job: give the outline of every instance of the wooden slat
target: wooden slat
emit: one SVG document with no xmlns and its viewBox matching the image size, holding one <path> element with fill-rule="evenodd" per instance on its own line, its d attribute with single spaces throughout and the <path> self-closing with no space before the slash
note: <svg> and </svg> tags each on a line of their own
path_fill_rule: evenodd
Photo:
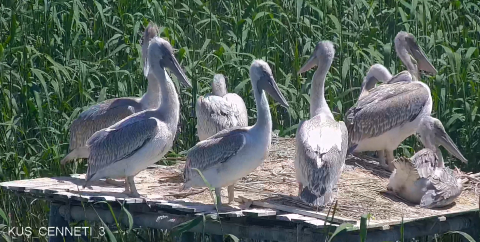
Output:
<svg viewBox="0 0 480 242">
<path fill-rule="evenodd" d="M 312 217 L 320 219 L 327 219 L 327 214 L 302 209 L 294 207 L 283 205 L 270 203 L 259 201 L 252 201 L 252 205 L 262 207 L 268 208 L 275 209 L 291 213 L 294 213 L 310 217 Z M 336 216 L 332 219 L 334 223 L 356 223 L 356 220 Z M 243 197 L 242 199 L 246 200 L 248 199 Z M 329 220 L 332 218 L 328 218 Z"/>
<path fill-rule="evenodd" d="M 304 216 L 299 214 L 281 214 L 276 216 L 276 219 L 284 221 L 299 222 L 303 222 L 308 220 L 312 220 L 316 218 Z"/>
<path fill-rule="evenodd" d="M 337 227 L 338 225 L 339 224 L 334 224 L 327 222 L 323 220 L 317 219 L 311 219 L 313 220 L 308 220 L 304 221 L 304 225 L 305 224 L 310 227 L 317 228 L 324 228 L 326 226 L 330 226 Z"/>
<path fill-rule="evenodd" d="M 274 216 L 276 215 L 276 211 L 275 210 L 267 209 L 249 209 L 247 210 L 243 210 L 242 212 L 245 216 L 252 217 L 261 217 Z"/>
</svg>

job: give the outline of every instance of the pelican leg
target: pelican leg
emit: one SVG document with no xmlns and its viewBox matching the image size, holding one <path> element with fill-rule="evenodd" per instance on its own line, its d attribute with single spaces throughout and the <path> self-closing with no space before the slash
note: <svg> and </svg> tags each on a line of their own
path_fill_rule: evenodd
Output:
<svg viewBox="0 0 480 242">
<path fill-rule="evenodd" d="M 298 197 L 300 197 L 300 195 L 303 189 L 303 184 L 300 182 L 298 182 Z"/>
<path fill-rule="evenodd" d="M 227 187 L 228 193 L 228 202 L 229 204 L 234 201 L 234 185 L 231 185 Z"/>
<path fill-rule="evenodd" d="M 384 150 L 379 150 L 378 153 L 379 163 L 381 167 L 386 168 L 387 168 L 385 152 Z"/>
<path fill-rule="evenodd" d="M 394 169 L 393 160 L 395 159 L 394 155 L 393 150 L 386 150 L 386 155 L 387 167 L 386 167 L 389 171 L 393 171 Z"/>
<path fill-rule="evenodd" d="M 222 203 L 221 202 L 221 188 L 215 188 L 215 192 L 217 203 L 217 208 L 220 208 Z"/>
<path fill-rule="evenodd" d="M 128 176 L 126 179 L 129 187 L 130 187 L 129 191 L 126 190 L 125 193 L 129 195 L 131 197 L 136 197 L 136 198 L 140 197 L 140 195 L 137 190 L 134 181 L 134 177 L 132 176 Z"/>
</svg>

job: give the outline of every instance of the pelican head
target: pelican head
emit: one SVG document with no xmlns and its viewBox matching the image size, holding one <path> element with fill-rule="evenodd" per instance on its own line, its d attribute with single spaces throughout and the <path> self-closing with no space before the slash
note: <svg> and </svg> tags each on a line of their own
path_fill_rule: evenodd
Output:
<svg viewBox="0 0 480 242">
<path fill-rule="evenodd" d="M 314 52 L 306 63 L 298 72 L 298 74 L 304 73 L 305 72 L 311 69 L 316 66 L 320 67 L 318 68 L 330 67 L 333 61 L 335 53 L 335 49 L 333 43 L 330 41 L 320 41 L 316 46 Z"/>
<path fill-rule="evenodd" d="M 417 131 L 417 135 L 422 143 L 425 147 L 431 149 L 436 150 L 438 146 L 442 146 L 451 154 L 461 161 L 467 163 L 467 159 L 463 156 L 457 147 L 449 136 L 446 132 L 440 120 L 437 119 L 430 116 L 425 116 L 422 120 L 420 125 Z"/>
<path fill-rule="evenodd" d="M 365 90 L 369 90 L 375 87 L 376 83 L 381 82 L 385 82 L 391 79 L 392 77 L 391 73 L 390 73 L 386 67 L 380 64 L 376 64 L 372 65 L 367 73 L 367 74 L 362 83 L 362 91 Z"/>
<path fill-rule="evenodd" d="M 145 29 L 144 34 L 142 37 L 141 43 L 142 47 L 142 55 L 144 63 L 144 66 L 146 61 L 148 53 L 147 53 L 150 40 L 151 40 L 155 37 L 158 36 L 159 31 L 157 25 L 154 23 L 152 22 L 151 21 Z"/>
<path fill-rule="evenodd" d="M 281 105 L 285 107 L 289 107 L 289 106 L 283 95 L 280 91 L 275 81 L 271 70 L 269 66 L 265 61 L 261 60 L 254 60 L 250 68 L 250 76 L 252 81 L 252 85 L 255 89 L 255 86 L 260 94 L 262 90 L 263 90 L 269 94 L 276 101 Z"/>
<path fill-rule="evenodd" d="M 170 69 L 172 73 L 176 76 L 183 85 L 187 87 L 192 87 L 180 65 L 176 59 L 174 55 L 173 49 L 169 42 L 159 37 L 154 37 L 150 42 L 148 49 L 148 54 L 146 64 L 144 67 L 144 74 L 146 78 L 151 70 L 152 72 L 159 71 L 151 64 L 160 64 L 162 69 L 166 68 Z"/>
<path fill-rule="evenodd" d="M 221 74 L 215 74 L 212 83 L 212 91 L 213 95 L 219 96 L 222 97 L 227 94 L 227 91 L 225 79 L 223 75 Z"/>
<path fill-rule="evenodd" d="M 395 49 L 399 57 L 407 67 L 407 68 L 412 74 L 413 72 L 418 79 L 418 71 L 422 70 L 433 75 L 437 74 L 437 71 L 428 59 L 417 43 L 414 36 L 412 34 L 402 31 L 400 31 L 396 36 L 394 41 L 395 45 Z"/>
</svg>

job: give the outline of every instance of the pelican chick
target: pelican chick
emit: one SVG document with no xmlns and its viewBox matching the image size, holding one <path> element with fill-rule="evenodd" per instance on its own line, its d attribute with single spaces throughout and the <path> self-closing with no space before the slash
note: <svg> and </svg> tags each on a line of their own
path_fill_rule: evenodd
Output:
<svg viewBox="0 0 480 242">
<path fill-rule="evenodd" d="M 325 79 L 334 57 L 335 51 L 333 44 L 329 41 L 321 41 L 317 45 L 312 55 L 305 65 L 299 70 L 299 74 L 303 73 L 316 66 L 318 67 L 312 78 L 310 112 L 310 119 L 301 123 L 297 131 L 296 138 L 296 152 L 295 163 L 296 177 L 299 184 L 299 197 L 305 202 L 315 206 L 324 206 L 334 200 L 337 190 L 336 185 L 342 172 L 345 162 L 346 155 L 348 147 L 348 135 L 346 126 L 343 121 L 336 122 L 324 96 L 324 89 Z"/>
<path fill-rule="evenodd" d="M 97 132 L 86 142 L 89 153 L 88 160 L 88 168 L 84 187 L 93 181 L 105 178 L 121 178 L 126 177 L 127 183 L 125 192 L 133 197 L 139 197 L 134 181 L 134 176 L 144 169 L 156 162 L 171 149 L 179 121 L 180 105 L 175 86 L 171 79 L 166 75 L 165 68 L 169 68 L 177 77 L 181 83 L 189 87 L 192 87 L 174 55 L 172 47 L 169 42 L 159 37 L 155 37 L 150 42 L 148 49 L 148 55 L 144 69 L 145 76 L 154 75 L 159 83 L 161 94 L 161 104 L 155 109 L 146 110 L 132 115 L 107 128 Z"/>
<path fill-rule="evenodd" d="M 148 82 L 147 91 L 141 98 L 133 97 L 125 97 L 106 100 L 90 107 L 79 115 L 77 119 L 73 121 L 70 127 L 70 131 L 69 154 L 60 161 L 63 166 L 68 162 L 77 159 L 87 158 L 89 154 L 87 146 L 85 147 L 87 141 L 95 132 L 108 127 L 125 118 L 135 113 L 149 109 L 158 108 L 160 101 L 160 86 L 154 75 L 151 74 L 147 76 Z M 145 66 L 145 60 L 147 56 L 147 50 L 150 40 L 158 35 L 158 27 L 151 21 L 145 30 L 142 42 L 142 56 Z"/>
<path fill-rule="evenodd" d="M 236 127 L 244 127 L 248 125 L 248 116 L 245 104 L 242 98 L 235 93 L 228 93 L 226 88 L 225 79 L 222 74 L 216 74 L 213 79 L 212 86 L 212 94 L 204 96 L 206 97 L 200 96 L 197 100 L 196 106 L 197 128 L 198 136 L 201 141 L 225 129 Z"/>
<path fill-rule="evenodd" d="M 273 77 L 272 72 L 269 66 L 265 61 L 260 60 L 256 60 L 251 64 L 250 71 L 250 76 L 257 109 L 257 121 L 253 126 L 243 127 L 237 127 L 223 130 L 212 136 L 198 143 L 188 151 L 187 158 L 183 175 L 185 182 L 183 188 L 196 187 L 206 187 L 205 183 L 199 174 L 195 169 L 198 169 L 203 175 L 211 186 L 214 187 L 217 199 L 217 204 L 221 204 L 221 187 L 228 186 L 228 192 L 229 202 L 233 201 L 234 196 L 233 185 L 237 180 L 247 175 L 260 165 L 267 158 L 271 142 L 272 125 L 272 121 L 267 98 L 264 92 L 269 94 L 284 107 L 288 107 L 287 102 L 280 91 Z"/>
<path fill-rule="evenodd" d="M 356 105 L 351 112 L 349 119 L 351 123 L 349 126 L 349 152 L 374 151 L 385 151 L 386 157 L 380 155 L 380 165 L 385 168 L 393 171 L 393 166 L 390 162 L 394 160 L 393 152 L 403 140 L 415 133 L 423 117 L 430 116 L 432 108 L 432 100 L 429 87 L 418 78 L 418 72 L 417 67 L 436 75 L 436 70 L 430 63 L 415 41 L 413 35 L 401 31 L 395 38 L 395 46 L 397 54 L 407 66 L 408 71 L 395 76 L 386 84 L 380 85 L 370 90 L 368 94 L 359 99 Z M 413 64 L 410 54 L 417 60 L 417 64 Z"/>
<path fill-rule="evenodd" d="M 450 153 L 463 162 L 467 164 L 467 159 L 462 155 L 445 130 L 441 122 L 437 119 L 427 116 L 422 121 L 417 134 L 425 148 L 421 150 L 409 159 L 404 157 L 399 158 L 393 162 L 395 169 L 390 177 L 387 189 L 392 191 L 401 197 L 413 203 L 418 204 L 422 207 L 430 208 L 441 207 L 451 204 L 462 193 L 462 181 L 453 170 L 444 166 L 444 162 L 439 145 L 443 146 Z"/>
</svg>

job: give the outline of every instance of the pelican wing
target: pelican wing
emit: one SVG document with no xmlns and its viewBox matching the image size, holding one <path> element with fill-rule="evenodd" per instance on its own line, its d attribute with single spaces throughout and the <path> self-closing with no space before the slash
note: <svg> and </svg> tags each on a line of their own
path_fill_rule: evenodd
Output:
<svg viewBox="0 0 480 242">
<path fill-rule="evenodd" d="M 433 174 L 428 178 L 430 182 L 431 186 L 424 196 L 422 197 L 420 205 L 422 207 L 432 208 L 433 207 L 439 207 L 447 205 L 451 203 L 461 194 L 462 190 L 462 185 L 457 182 L 457 178 L 452 169 L 444 167 L 440 168 L 437 168 Z"/>
<path fill-rule="evenodd" d="M 236 155 L 246 144 L 246 135 L 247 129 L 243 128 L 232 128 L 220 132 L 209 138 L 198 143 L 188 151 L 184 172 L 184 178 L 186 183 L 192 176 L 199 174 L 191 168 L 194 168 L 203 171 L 222 163 L 228 162 L 230 158 Z"/>
<path fill-rule="evenodd" d="M 97 132 L 86 142 L 90 149 L 90 154 L 88 162 L 87 181 L 95 175 L 100 170 L 106 168 L 110 165 L 131 156 L 147 144 L 158 132 L 157 119 L 146 117 L 144 112 L 140 112 L 107 128 Z"/>
<path fill-rule="evenodd" d="M 401 83 L 409 83 L 413 81 L 413 78 L 409 71 L 403 71 L 401 72 L 400 72 L 394 76 L 389 80 L 386 82 L 385 82 L 386 84 Z"/>
<path fill-rule="evenodd" d="M 306 187 L 302 192 L 300 196 L 305 202 L 319 206 L 322 206 L 328 203 L 334 191 L 344 165 L 347 148 L 347 142 L 348 138 L 347 129 L 343 122 L 336 122 L 332 119 L 324 116 L 317 116 L 302 123 L 297 134 L 297 160 L 300 171 L 300 181 L 304 182 Z"/>
<path fill-rule="evenodd" d="M 395 171 L 395 176 L 397 176 L 399 180 L 404 180 L 403 184 L 405 184 L 405 186 L 412 186 L 419 178 L 420 180 L 420 176 L 417 169 L 416 170 L 415 164 L 411 159 L 404 157 L 400 157 L 392 162 L 396 170 Z"/>
<path fill-rule="evenodd" d="M 224 96 L 226 100 L 236 106 L 236 110 L 238 110 L 238 114 L 237 119 L 239 122 L 238 127 L 243 127 L 248 126 L 248 114 L 245 103 L 241 97 L 235 93 L 229 93 Z"/>
<path fill-rule="evenodd" d="M 73 150 L 80 147 L 85 146 L 86 142 L 95 132 L 108 127 L 140 110 L 141 108 L 140 104 L 135 100 L 131 98 L 119 98 L 117 99 L 110 99 L 92 106 L 80 114 L 78 118 L 74 120 L 70 128 L 70 138 L 69 149 Z"/>
<path fill-rule="evenodd" d="M 431 150 L 425 148 L 417 152 L 410 158 L 415 166 L 418 173 L 419 173 L 419 177 L 423 178 L 427 178 L 432 174 L 434 173 L 438 159 L 437 155 Z"/>
<path fill-rule="evenodd" d="M 198 134 L 200 139 L 203 140 L 225 129 L 247 125 L 241 113 L 236 104 L 230 103 L 228 100 L 218 96 L 211 95 L 206 97 L 200 97 L 197 101 L 196 107 L 197 123 Z"/>
<path fill-rule="evenodd" d="M 353 120 L 349 130 L 349 135 L 352 143 L 351 146 L 359 141 L 364 139 L 378 136 L 393 128 L 398 127 L 414 120 L 421 112 L 429 99 L 429 94 L 422 84 L 413 82 L 411 83 L 396 83 L 385 85 L 381 85 L 372 89 L 368 95 L 358 101 L 357 105 L 353 111 Z"/>
</svg>

